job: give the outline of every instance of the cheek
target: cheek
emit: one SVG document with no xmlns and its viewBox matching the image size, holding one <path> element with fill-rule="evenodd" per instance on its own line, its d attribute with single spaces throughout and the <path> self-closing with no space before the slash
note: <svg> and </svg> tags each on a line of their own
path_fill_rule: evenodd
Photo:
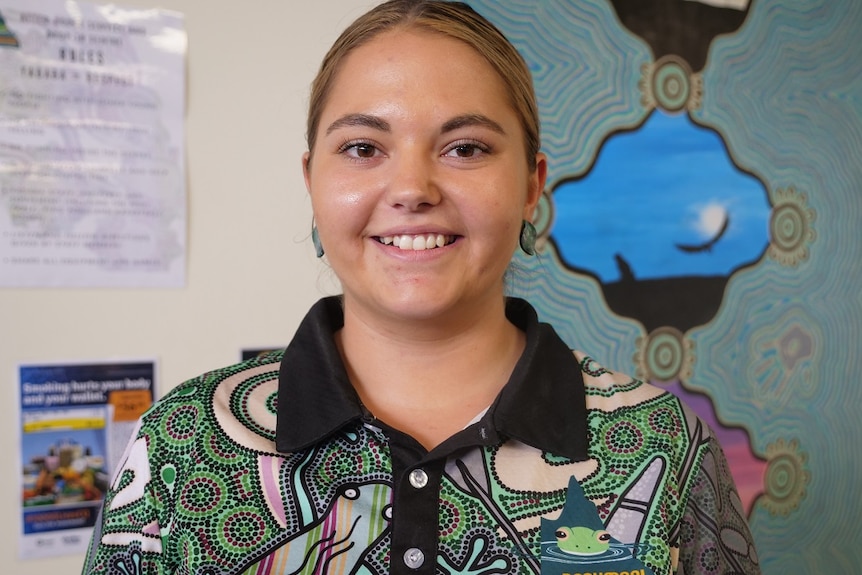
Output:
<svg viewBox="0 0 862 575">
<path fill-rule="evenodd" d="M 309 191 L 314 211 L 321 214 L 353 209 L 361 205 L 368 194 L 364 192 L 356 178 L 348 174 L 341 175 L 336 169 L 330 168 L 322 162 L 315 166 L 309 179 Z"/>
<path fill-rule="evenodd" d="M 330 187 L 326 189 L 312 189 L 311 202 L 316 224 L 324 244 L 333 245 L 347 240 L 361 233 L 368 221 L 370 215 L 371 205 L 366 196 L 352 189 Z"/>
<path fill-rule="evenodd" d="M 363 203 L 363 195 L 355 190 L 351 189 L 344 189 L 335 199 L 335 203 L 339 209 L 352 209 L 360 207 Z"/>
<path fill-rule="evenodd" d="M 498 196 L 481 206 L 477 214 L 479 221 L 484 223 L 488 228 L 487 233 L 497 236 L 498 240 L 509 238 L 516 239 L 519 232 L 523 215 L 523 209 L 521 205 L 510 201 L 504 203 Z"/>
</svg>

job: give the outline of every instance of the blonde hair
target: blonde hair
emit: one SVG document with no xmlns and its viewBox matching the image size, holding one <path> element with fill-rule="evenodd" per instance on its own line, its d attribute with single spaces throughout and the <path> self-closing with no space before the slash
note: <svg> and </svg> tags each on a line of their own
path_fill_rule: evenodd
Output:
<svg viewBox="0 0 862 575">
<path fill-rule="evenodd" d="M 501 78 L 514 110 L 519 117 L 524 132 L 527 161 L 533 170 L 540 145 L 540 132 L 538 110 L 531 75 L 523 58 L 509 41 L 495 26 L 464 3 L 439 0 L 389 0 L 366 12 L 345 29 L 326 54 L 311 88 L 306 137 L 309 153 L 313 153 L 321 115 L 342 62 L 349 53 L 384 32 L 398 28 L 415 28 L 435 32 L 464 42 L 487 60 Z"/>
</svg>

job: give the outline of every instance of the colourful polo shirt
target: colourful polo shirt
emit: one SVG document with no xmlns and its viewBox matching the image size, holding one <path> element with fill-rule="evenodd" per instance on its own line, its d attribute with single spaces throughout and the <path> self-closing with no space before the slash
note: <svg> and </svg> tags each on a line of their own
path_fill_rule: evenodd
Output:
<svg viewBox="0 0 862 575">
<path fill-rule="evenodd" d="M 471 424 L 430 452 L 409 436 L 375 419 L 364 409 L 350 383 L 332 336 L 344 324 L 339 298 L 325 298 L 310 310 L 287 349 L 204 374 L 173 389 L 145 414 L 113 480 L 83 571 L 88 574 L 268 575 L 272 574 L 407 575 L 516 575 L 759 573 L 754 547 L 724 455 L 707 426 L 674 396 L 653 386 L 607 370 L 588 357 L 568 349 L 549 325 L 538 322 L 534 308 L 518 298 L 507 301 L 507 317 L 526 333 L 526 347 L 504 389 L 492 405 Z"/>
</svg>

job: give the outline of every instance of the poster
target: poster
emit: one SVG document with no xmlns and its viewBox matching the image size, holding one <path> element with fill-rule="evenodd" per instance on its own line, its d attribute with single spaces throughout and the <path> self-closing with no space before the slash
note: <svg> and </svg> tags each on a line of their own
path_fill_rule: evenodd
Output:
<svg viewBox="0 0 862 575">
<path fill-rule="evenodd" d="M 18 371 L 20 414 L 21 537 L 18 555 L 23 559 L 85 552 L 113 469 L 117 466 L 140 415 L 152 405 L 154 393 L 155 363 L 148 361 L 112 363 L 20 365 Z"/>
<path fill-rule="evenodd" d="M 254 358 L 263 356 L 273 352 L 279 351 L 284 349 L 283 345 L 282 347 L 262 348 L 245 348 L 241 349 L 240 354 L 240 361 L 246 361 Z"/>
<path fill-rule="evenodd" d="M 68 0 L 0 0 L 0 287 L 181 287 L 185 283 L 186 217 L 184 129 L 186 35 L 181 14 L 157 9 L 144 10 Z"/>
</svg>

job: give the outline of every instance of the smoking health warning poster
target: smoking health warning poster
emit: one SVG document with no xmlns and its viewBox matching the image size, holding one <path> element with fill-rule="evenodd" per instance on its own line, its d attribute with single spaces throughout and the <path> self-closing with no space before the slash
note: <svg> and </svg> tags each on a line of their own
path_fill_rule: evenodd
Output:
<svg viewBox="0 0 862 575">
<path fill-rule="evenodd" d="M 139 418 L 152 404 L 154 395 L 155 363 L 150 361 L 79 364 L 20 365 L 18 369 L 20 408 L 21 538 L 18 552 L 22 559 L 82 552 L 86 550 L 105 492 Z"/>
</svg>

